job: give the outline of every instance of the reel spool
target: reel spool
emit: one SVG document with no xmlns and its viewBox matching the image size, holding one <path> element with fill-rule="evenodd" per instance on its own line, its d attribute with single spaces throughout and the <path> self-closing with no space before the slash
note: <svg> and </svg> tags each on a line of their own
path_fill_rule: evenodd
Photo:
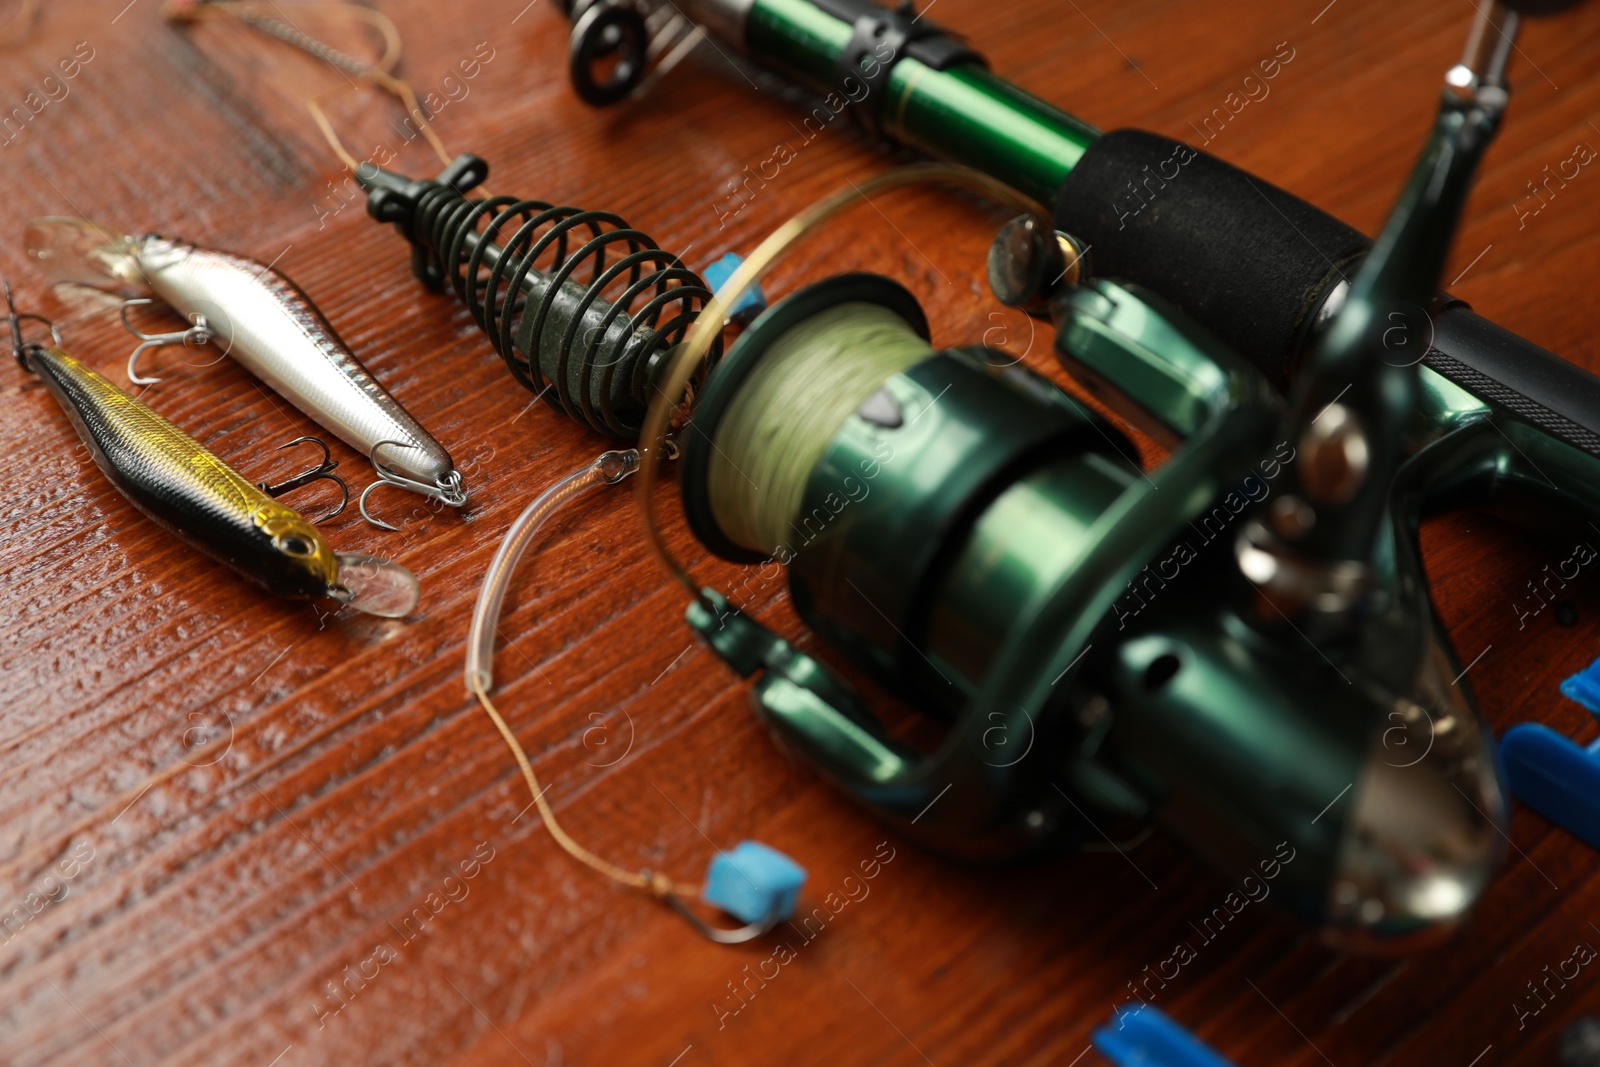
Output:
<svg viewBox="0 0 1600 1067">
<path fill-rule="evenodd" d="M 1156 819 L 1231 878 L 1273 879 L 1273 896 L 1342 945 L 1401 951 L 1439 940 L 1465 917 L 1500 859 L 1505 803 L 1486 730 L 1462 690 L 1433 616 L 1414 536 L 1415 496 L 1440 474 L 1426 454 L 1398 480 L 1390 547 L 1356 640 L 1325 655 L 1292 628 L 1257 625 L 1258 592 L 1239 572 L 1232 549 L 1279 454 L 1286 405 L 1259 370 L 1153 294 L 1101 280 L 1063 287 L 1048 298 L 1061 358 L 1166 432 L 1177 448 L 1158 471 L 1140 470 L 1123 435 L 1044 379 L 981 347 L 933 350 L 916 300 L 890 280 L 857 274 L 820 282 L 770 307 L 735 343 L 699 400 L 679 477 L 691 530 L 719 556 L 760 567 L 759 581 L 784 573 L 800 617 L 837 652 L 894 692 L 951 724 L 943 740 L 926 751 L 902 742 L 832 670 L 692 580 L 664 547 L 641 485 L 646 528 L 671 570 L 695 592 L 689 624 L 741 676 L 754 678 L 754 709 L 780 740 L 899 833 L 954 857 L 993 859 L 1069 849 L 1119 818 Z M 713 313 L 761 275 L 793 241 L 856 198 L 842 193 L 799 214 L 759 247 L 712 302 Z M 675 357 L 647 419 L 646 444 L 659 438 L 683 375 L 712 337 L 701 322 Z M 986 186 L 958 168 L 919 167 L 883 174 L 858 194 L 935 179 Z"/>
<path fill-rule="evenodd" d="M 428 288 L 439 289 L 448 281 L 521 385 L 591 429 L 629 441 L 638 437 L 657 367 L 683 338 L 712 294 L 698 275 L 616 215 L 503 196 L 469 200 L 464 194 L 487 179 L 488 163 L 464 153 L 435 179 L 413 180 L 367 165 L 357 168 L 356 178 L 368 193 L 367 211 L 375 220 L 392 224 L 413 245 L 412 271 Z M 701 380 L 720 354 L 720 340 L 713 344 L 695 379 Z"/>
<path fill-rule="evenodd" d="M 1023 611 L 1033 590 L 1052 584 L 1085 548 L 1084 538 L 1096 518 L 1140 475 L 1125 458 L 1136 451 L 1121 433 L 1033 373 L 988 349 L 933 350 L 916 298 L 888 277 L 857 274 L 833 277 L 801 290 L 756 320 L 724 362 L 701 398 L 681 468 L 682 497 L 691 528 L 702 543 L 727 560 L 787 563 L 796 607 L 805 621 L 857 663 L 948 716 L 973 698 L 998 649 L 999 623 Z M 951 569 L 961 576 L 942 587 L 934 575 Z"/>
</svg>

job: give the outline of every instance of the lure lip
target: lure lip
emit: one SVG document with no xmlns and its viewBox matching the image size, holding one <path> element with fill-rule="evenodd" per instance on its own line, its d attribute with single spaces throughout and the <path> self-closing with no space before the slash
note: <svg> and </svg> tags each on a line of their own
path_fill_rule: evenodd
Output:
<svg viewBox="0 0 1600 1067">
<path fill-rule="evenodd" d="M 338 552 L 334 554 L 337 570 L 335 580 L 326 588 L 327 595 L 345 605 L 381 618 L 403 618 L 414 611 L 420 599 L 420 585 L 414 574 L 401 564 L 370 554 Z"/>
<path fill-rule="evenodd" d="M 62 216 L 45 216 L 29 220 L 24 231 L 24 248 L 29 261 L 54 282 L 84 285 L 105 291 L 147 293 L 149 286 L 137 261 L 137 239 L 108 226 L 82 218 Z"/>
</svg>

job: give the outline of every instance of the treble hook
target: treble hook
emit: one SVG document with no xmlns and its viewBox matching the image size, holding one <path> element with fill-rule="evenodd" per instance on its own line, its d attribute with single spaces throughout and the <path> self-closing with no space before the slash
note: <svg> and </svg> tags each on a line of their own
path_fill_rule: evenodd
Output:
<svg viewBox="0 0 1600 1067">
<path fill-rule="evenodd" d="M 320 523 L 330 520 L 340 514 L 348 504 L 348 485 L 342 478 L 332 472 L 338 462 L 332 459 L 328 445 L 318 437 L 306 435 L 276 447 L 277 452 L 307 442 L 317 445 L 323 456 L 319 463 L 278 483 L 270 484 L 264 481 L 257 483 L 258 488 L 274 499 L 286 493 L 319 480 L 329 480 L 338 485 L 341 493 L 341 502 L 335 509 L 310 521 Z"/>
<path fill-rule="evenodd" d="M 135 298 L 124 301 L 121 307 L 121 319 L 125 329 L 142 342 L 130 354 L 127 366 L 127 375 L 133 384 L 148 385 L 160 382 L 160 377 L 142 377 L 138 374 L 136 366 L 139 355 L 147 348 L 176 344 L 207 344 L 213 337 L 204 314 L 196 314 L 192 325 L 184 330 L 151 335 L 145 334 L 132 325 L 128 318 L 128 308 L 138 305 L 147 305 L 153 302 L 150 298 Z"/>
<path fill-rule="evenodd" d="M 23 341 L 21 323 L 28 320 L 40 322 L 49 328 L 54 344 L 59 347 L 62 342 L 59 330 L 52 321 L 40 315 L 29 313 L 19 313 L 16 307 L 9 279 L 4 279 L 3 285 L 7 306 L 7 318 L 12 340 L 12 354 L 20 366 L 27 371 L 26 352 L 30 346 Z"/>
<path fill-rule="evenodd" d="M 460 472 L 453 470 L 441 477 L 437 484 L 430 485 L 405 476 L 384 465 L 378 457 L 379 450 L 386 444 L 401 448 L 416 447 L 406 441 L 384 440 L 374 444 L 368 456 L 379 479 L 367 486 L 358 499 L 358 507 L 364 519 L 374 526 L 397 533 L 398 528 L 372 516 L 367 507 L 367 498 L 373 490 L 385 484 L 399 487 L 431 499 L 436 499 L 451 507 L 462 507 L 467 501 L 467 494 L 463 488 Z"/>
</svg>

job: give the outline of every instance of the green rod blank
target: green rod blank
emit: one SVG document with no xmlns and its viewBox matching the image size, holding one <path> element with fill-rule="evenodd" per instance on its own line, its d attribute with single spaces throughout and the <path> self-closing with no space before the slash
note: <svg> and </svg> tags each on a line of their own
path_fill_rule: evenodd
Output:
<svg viewBox="0 0 1600 1067">
<path fill-rule="evenodd" d="M 1052 207 L 1064 179 L 1100 131 L 973 64 L 959 64 L 940 72 L 907 55 L 894 64 L 884 97 L 877 105 L 883 132 L 901 143 L 938 158 L 973 167 Z M 744 46 L 758 58 L 821 92 L 835 91 L 835 67 L 852 34 L 852 26 L 806 0 L 753 0 L 744 21 Z"/>
</svg>

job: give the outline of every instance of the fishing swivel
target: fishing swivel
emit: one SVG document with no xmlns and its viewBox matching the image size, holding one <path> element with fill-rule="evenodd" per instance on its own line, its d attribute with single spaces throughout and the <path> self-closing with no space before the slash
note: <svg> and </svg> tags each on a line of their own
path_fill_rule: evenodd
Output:
<svg viewBox="0 0 1600 1067">
<path fill-rule="evenodd" d="M 137 360 L 145 349 L 177 344 L 199 346 L 211 342 L 215 337 L 203 312 L 194 314 L 191 326 L 184 330 L 153 334 L 146 334 L 135 327 L 128 318 L 129 309 L 136 306 L 153 304 L 152 298 L 131 298 L 122 303 L 120 314 L 123 327 L 140 342 L 130 355 L 127 364 L 127 375 L 131 383 L 139 385 L 151 385 L 163 380 L 157 377 L 143 377 L 137 371 Z"/>
</svg>

